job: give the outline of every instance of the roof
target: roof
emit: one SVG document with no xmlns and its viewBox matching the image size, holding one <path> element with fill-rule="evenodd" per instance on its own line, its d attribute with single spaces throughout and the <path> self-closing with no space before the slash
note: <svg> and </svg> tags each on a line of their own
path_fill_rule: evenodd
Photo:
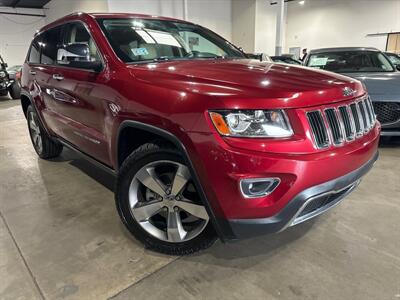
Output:
<svg viewBox="0 0 400 300">
<path fill-rule="evenodd" d="M 326 48 L 314 49 L 309 52 L 311 54 L 320 53 L 333 52 L 352 51 L 375 51 L 379 52 L 381 51 L 376 48 L 370 47 L 335 47 L 331 48 Z"/>
<path fill-rule="evenodd" d="M 153 15 L 142 14 L 128 13 L 89 13 L 89 15 L 95 18 L 135 18 L 150 19 L 167 20 L 185 22 L 185 21 L 179 19 L 168 17 Z"/>
</svg>

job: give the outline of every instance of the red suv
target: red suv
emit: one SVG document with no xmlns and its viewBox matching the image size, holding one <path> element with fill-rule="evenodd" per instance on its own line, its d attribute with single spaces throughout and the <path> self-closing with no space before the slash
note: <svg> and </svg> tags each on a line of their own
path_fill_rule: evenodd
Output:
<svg viewBox="0 0 400 300">
<path fill-rule="evenodd" d="M 35 35 L 23 68 L 21 100 L 34 148 L 41 158 L 47 159 L 59 156 L 64 146 L 73 149 L 117 177 L 115 192 L 117 209 L 123 222 L 133 235 L 151 249 L 170 254 L 185 254 L 209 247 L 218 237 L 224 241 L 280 231 L 318 215 L 337 204 L 356 187 L 363 175 L 368 172 L 377 158 L 377 149 L 380 126 L 376 120 L 370 100 L 364 87 L 357 80 L 327 72 L 248 59 L 241 50 L 208 29 L 191 23 L 173 19 L 131 14 L 92 14 L 78 13 L 63 18 L 46 26 Z"/>
</svg>

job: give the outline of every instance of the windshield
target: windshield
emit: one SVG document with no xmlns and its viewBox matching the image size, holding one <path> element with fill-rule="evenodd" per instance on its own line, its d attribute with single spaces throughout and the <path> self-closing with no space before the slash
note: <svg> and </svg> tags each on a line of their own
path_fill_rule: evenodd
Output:
<svg viewBox="0 0 400 300">
<path fill-rule="evenodd" d="M 387 54 L 388 57 L 394 65 L 400 65 L 400 56 L 399 56 L 395 54 Z"/>
<path fill-rule="evenodd" d="M 202 27 L 195 25 L 181 22 L 147 19 L 98 19 L 99 23 L 114 50 L 121 60 L 128 63 L 132 62 L 183 59 L 218 58 L 233 58 L 237 57 L 244 58 L 245 55 L 228 42 L 212 32 Z"/>
<path fill-rule="evenodd" d="M 374 51 L 339 51 L 337 52 L 315 54 L 311 54 L 309 60 L 308 58 L 307 66 L 334 72 L 340 73 L 363 72 L 391 72 L 395 70 L 387 58 L 382 53 Z"/>
</svg>

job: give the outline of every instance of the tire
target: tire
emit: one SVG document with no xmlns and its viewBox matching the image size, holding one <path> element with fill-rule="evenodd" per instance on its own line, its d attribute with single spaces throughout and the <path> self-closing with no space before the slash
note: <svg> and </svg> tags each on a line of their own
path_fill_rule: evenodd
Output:
<svg viewBox="0 0 400 300">
<path fill-rule="evenodd" d="M 43 159 L 48 159 L 56 157 L 60 155 L 62 151 L 63 147 L 61 144 L 53 140 L 47 133 L 44 129 L 40 121 L 34 108 L 30 105 L 27 110 L 27 117 L 28 127 L 30 135 L 31 140 L 34 148 L 39 157 Z"/>
<path fill-rule="evenodd" d="M 21 88 L 18 82 L 16 81 L 15 80 L 11 86 L 10 85 L 9 91 L 11 98 L 15 100 L 18 99 L 20 99 L 21 93 Z"/>
<path fill-rule="evenodd" d="M 8 92 L 8 90 L 0 90 L 0 96 L 7 96 Z"/>
<path fill-rule="evenodd" d="M 133 236 L 144 244 L 146 248 L 162 253 L 172 255 L 187 255 L 209 247 L 216 241 L 216 235 L 201 199 L 194 186 L 189 169 L 185 165 L 183 158 L 177 150 L 168 146 L 162 146 L 152 143 L 143 145 L 129 155 L 122 165 L 117 180 L 115 196 L 117 209 L 122 221 Z"/>
</svg>

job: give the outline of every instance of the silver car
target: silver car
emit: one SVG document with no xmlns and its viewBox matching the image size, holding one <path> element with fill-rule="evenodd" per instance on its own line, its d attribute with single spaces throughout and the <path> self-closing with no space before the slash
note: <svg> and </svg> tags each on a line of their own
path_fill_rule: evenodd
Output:
<svg viewBox="0 0 400 300">
<path fill-rule="evenodd" d="M 400 66 L 395 66 L 384 53 L 375 48 L 349 47 L 344 48 L 328 48 L 311 50 L 304 63 L 306 66 L 319 69 L 343 74 L 354 78 L 363 82 L 366 86 L 373 103 L 374 109 L 378 119 L 382 125 L 382 130 L 381 135 L 386 136 L 400 136 Z"/>
</svg>

